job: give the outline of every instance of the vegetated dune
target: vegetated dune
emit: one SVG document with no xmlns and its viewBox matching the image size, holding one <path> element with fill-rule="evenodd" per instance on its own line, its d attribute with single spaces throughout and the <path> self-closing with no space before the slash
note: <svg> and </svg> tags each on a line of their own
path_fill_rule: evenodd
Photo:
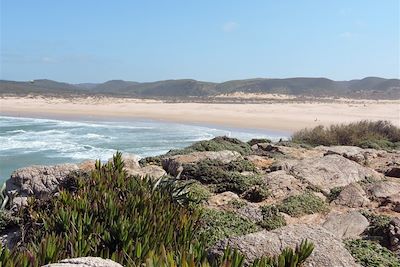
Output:
<svg viewBox="0 0 400 267">
<path fill-rule="evenodd" d="M 302 77 L 300 78 L 273 79 L 257 78 L 259 79 L 236 80 L 218 83 L 198 81 L 191 79 L 170 80 L 151 82 L 134 82 L 119 80 L 113 80 L 98 84 L 68 84 L 44 79 L 25 82 L 7 81 L 0 81 L 0 94 L 12 94 L 21 95 L 32 94 L 55 95 L 66 95 L 73 94 L 86 95 L 101 94 L 113 96 L 136 97 L 146 98 L 150 97 L 167 98 L 177 98 L 184 99 L 188 97 L 212 97 L 223 94 L 229 94 L 237 92 L 260 94 L 281 94 L 297 96 L 316 97 L 341 97 L 375 99 L 400 99 L 400 80 L 396 79 L 387 79 L 375 77 L 368 77 L 360 80 L 342 81 L 335 81 L 324 78 L 310 78 Z"/>
</svg>

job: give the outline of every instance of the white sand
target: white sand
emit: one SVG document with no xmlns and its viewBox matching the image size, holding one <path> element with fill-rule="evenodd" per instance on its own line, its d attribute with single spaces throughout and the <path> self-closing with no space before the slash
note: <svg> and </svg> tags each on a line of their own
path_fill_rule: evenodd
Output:
<svg viewBox="0 0 400 267">
<path fill-rule="evenodd" d="M 2 97 L 0 101 L 0 114 L 9 116 L 36 117 L 59 117 L 66 118 L 95 117 L 108 119 L 117 118 L 142 118 L 187 123 L 195 123 L 214 124 L 226 126 L 287 131 L 294 131 L 302 128 L 337 123 L 343 123 L 362 120 L 388 120 L 400 128 L 400 101 L 339 101 L 331 103 L 325 103 L 316 101 L 312 103 L 274 103 L 252 104 L 227 104 L 205 103 L 164 103 L 160 101 L 116 98 L 75 98 L 71 99 L 34 97 Z"/>
</svg>

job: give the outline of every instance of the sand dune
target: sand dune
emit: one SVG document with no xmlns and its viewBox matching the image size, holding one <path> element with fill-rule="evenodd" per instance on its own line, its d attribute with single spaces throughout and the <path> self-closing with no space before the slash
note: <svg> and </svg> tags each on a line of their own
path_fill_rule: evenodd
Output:
<svg viewBox="0 0 400 267">
<path fill-rule="evenodd" d="M 113 98 L 76 98 L 66 99 L 62 98 L 24 97 L 2 97 L 0 101 L 0 114 L 9 116 L 65 118 L 87 118 L 122 119 L 139 118 L 188 123 L 212 124 L 235 127 L 276 130 L 281 131 L 294 131 L 306 127 L 312 127 L 320 124 L 325 125 L 362 120 L 388 120 L 400 127 L 400 101 L 383 101 L 325 102 L 302 102 L 247 104 L 186 103 L 165 103 L 161 101 Z"/>
</svg>

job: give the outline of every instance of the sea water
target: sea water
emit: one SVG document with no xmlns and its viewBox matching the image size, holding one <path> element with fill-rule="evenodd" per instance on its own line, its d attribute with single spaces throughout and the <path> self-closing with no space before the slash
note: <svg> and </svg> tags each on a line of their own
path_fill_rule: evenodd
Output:
<svg viewBox="0 0 400 267">
<path fill-rule="evenodd" d="M 117 151 L 132 153 L 142 157 L 158 155 L 165 153 L 172 149 L 185 147 L 195 142 L 223 135 L 238 138 L 244 141 L 254 138 L 269 138 L 274 140 L 287 137 L 287 133 L 238 129 L 233 129 L 218 127 L 141 120 L 121 121 L 77 121 L 31 118 L 27 118 L 0 116 L 0 182 L 6 180 L 15 169 L 31 165 L 50 165 L 60 163 L 71 163 L 80 162 L 87 159 L 94 159 L 107 160 Z"/>
</svg>

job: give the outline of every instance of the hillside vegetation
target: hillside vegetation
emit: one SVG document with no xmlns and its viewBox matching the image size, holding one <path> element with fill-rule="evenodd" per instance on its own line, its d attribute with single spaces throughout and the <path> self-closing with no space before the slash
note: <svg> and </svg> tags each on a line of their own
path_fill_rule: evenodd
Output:
<svg viewBox="0 0 400 267">
<path fill-rule="evenodd" d="M 198 97 L 212 97 L 217 95 L 235 93 L 233 92 L 256 93 L 266 93 L 285 94 L 297 96 L 320 97 L 342 97 L 359 98 L 382 99 L 400 99 L 400 80 L 396 79 L 386 79 L 374 77 L 368 77 L 360 80 L 342 81 L 335 81 L 324 78 L 298 78 L 276 79 L 260 79 L 234 80 L 221 83 L 206 82 L 189 79 L 159 81 L 142 83 L 119 80 L 114 80 L 99 84 L 70 84 L 47 80 L 36 80 L 28 82 L 6 81 L 0 81 L 0 94 L 9 94 L 24 95 L 31 94 L 56 95 L 104 95 L 126 97 L 151 98 L 175 98 Z"/>
</svg>

